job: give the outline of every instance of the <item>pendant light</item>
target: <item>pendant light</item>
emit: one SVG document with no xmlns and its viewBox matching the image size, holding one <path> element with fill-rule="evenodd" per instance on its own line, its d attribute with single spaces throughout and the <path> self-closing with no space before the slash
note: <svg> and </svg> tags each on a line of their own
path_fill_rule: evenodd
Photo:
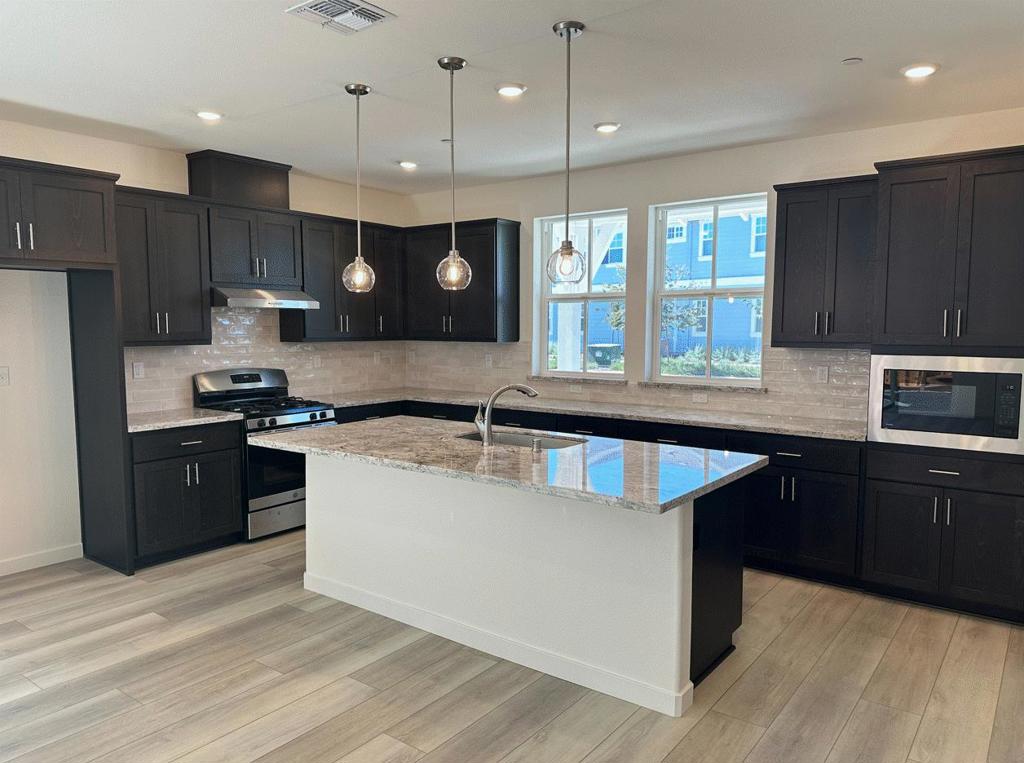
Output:
<svg viewBox="0 0 1024 763">
<path fill-rule="evenodd" d="M 584 23 L 577 21 L 563 21 L 553 25 L 553 32 L 566 41 L 566 107 L 565 122 L 566 126 L 565 155 L 565 238 L 558 249 L 551 254 L 548 260 L 546 270 L 548 278 L 554 283 L 580 283 L 586 275 L 587 262 L 583 254 L 573 246 L 570 233 L 570 165 L 571 65 L 571 42 L 573 38 L 580 36 L 585 28 Z"/>
<path fill-rule="evenodd" d="M 437 281 L 443 289 L 452 291 L 463 290 L 469 285 L 472 278 L 472 270 L 468 262 L 461 257 L 456 245 L 455 230 L 455 178 L 454 141 L 454 72 L 464 68 L 467 62 L 460 57 L 449 56 L 438 59 L 438 66 L 449 72 L 450 84 L 449 90 L 450 114 L 450 133 L 449 137 L 451 184 L 451 249 L 448 254 L 438 265 L 436 272 Z"/>
<path fill-rule="evenodd" d="M 370 93 L 370 88 L 364 84 L 348 84 L 345 88 L 346 92 L 356 97 L 356 216 L 357 250 L 355 259 L 345 267 L 342 276 L 343 285 L 349 292 L 363 293 L 368 292 L 373 288 L 375 281 L 374 269 L 363 259 L 361 245 L 361 156 L 360 133 L 360 98 Z"/>
</svg>

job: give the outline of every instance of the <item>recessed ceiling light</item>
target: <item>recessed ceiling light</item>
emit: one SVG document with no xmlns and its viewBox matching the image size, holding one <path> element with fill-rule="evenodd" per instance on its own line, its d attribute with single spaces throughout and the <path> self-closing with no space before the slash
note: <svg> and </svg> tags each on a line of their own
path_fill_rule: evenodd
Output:
<svg viewBox="0 0 1024 763">
<path fill-rule="evenodd" d="M 841 62 L 842 65 L 855 65 L 863 63 L 863 57 L 853 57 L 844 58 Z"/>
<path fill-rule="evenodd" d="M 407 160 L 403 160 L 398 162 L 398 164 L 403 170 L 410 171 L 414 170 L 418 167 L 417 163 L 412 161 Z"/>
<path fill-rule="evenodd" d="M 901 72 L 907 79 L 922 79 L 930 76 L 936 72 L 939 67 L 937 64 L 922 63 L 908 66 L 903 68 Z"/>
<path fill-rule="evenodd" d="M 616 122 L 600 122 L 595 124 L 594 123 L 594 128 L 598 133 L 608 134 L 616 132 L 621 128 L 621 124 Z"/>
<path fill-rule="evenodd" d="M 496 89 L 499 95 L 509 98 L 515 98 L 520 96 L 528 89 L 525 85 L 518 83 L 507 83 L 499 85 Z"/>
<path fill-rule="evenodd" d="M 216 122 L 222 119 L 222 115 L 219 113 L 211 111 L 197 111 L 196 116 L 202 120 L 208 122 Z"/>
</svg>

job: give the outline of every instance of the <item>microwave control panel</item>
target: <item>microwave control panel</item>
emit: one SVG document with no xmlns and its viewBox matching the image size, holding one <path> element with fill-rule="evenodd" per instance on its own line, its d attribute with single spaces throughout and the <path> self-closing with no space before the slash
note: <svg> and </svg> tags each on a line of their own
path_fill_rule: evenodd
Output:
<svg viewBox="0 0 1024 763">
<path fill-rule="evenodd" d="M 1018 433 L 1020 412 L 1022 375 L 1018 374 L 997 374 L 996 391 L 994 433 L 996 437 L 1017 437 Z"/>
</svg>

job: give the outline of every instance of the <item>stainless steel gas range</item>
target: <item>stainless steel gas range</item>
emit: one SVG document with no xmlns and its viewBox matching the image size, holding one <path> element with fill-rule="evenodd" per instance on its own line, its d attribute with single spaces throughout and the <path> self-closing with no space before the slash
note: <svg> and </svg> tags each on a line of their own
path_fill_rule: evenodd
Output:
<svg viewBox="0 0 1024 763">
<path fill-rule="evenodd" d="M 194 400 L 197 407 L 243 414 L 246 432 L 268 432 L 336 425 L 334 410 L 330 404 L 289 396 L 287 375 L 282 369 L 241 368 L 201 373 L 194 376 Z M 305 460 L 304 455 L 256 447 L 246 447 L 243 468 L 248 505 L 245 534 L 249 540 L 305 525 Z"/>
</svg>

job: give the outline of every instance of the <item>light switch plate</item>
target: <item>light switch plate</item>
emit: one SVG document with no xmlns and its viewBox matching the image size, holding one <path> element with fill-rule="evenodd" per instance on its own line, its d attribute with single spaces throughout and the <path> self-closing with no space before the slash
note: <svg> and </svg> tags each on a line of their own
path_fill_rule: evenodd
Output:
<svg viewBox="0 0 1024 763">
<path fill-rule="evenodd" d="M 5 366 L 0 366 L 0 386 L 9 386 L 11 382 L 10 377 L 10 371 L 9 367 Z"/>
<path fill-rule="evenodd" d="M 132 373 L 133 379 L 141 379 L 145 378 L 145 369 L 144 362 L 140 361 L 136 361 L 132 363 Z"/>
<path fill-rule="evenodd" d="M 816 372 L 816 383 L 828 383 L 829 379 L 829 366 L 817 366 L 815 370 Z"/>
<path fill-rule="evenodd" d="M 708 393 L 703 391 L 696 391 L 692 393 L 691 400 L 692 402 L 697 403 L 706 404 L 709 399 Z"/>
</svg>

